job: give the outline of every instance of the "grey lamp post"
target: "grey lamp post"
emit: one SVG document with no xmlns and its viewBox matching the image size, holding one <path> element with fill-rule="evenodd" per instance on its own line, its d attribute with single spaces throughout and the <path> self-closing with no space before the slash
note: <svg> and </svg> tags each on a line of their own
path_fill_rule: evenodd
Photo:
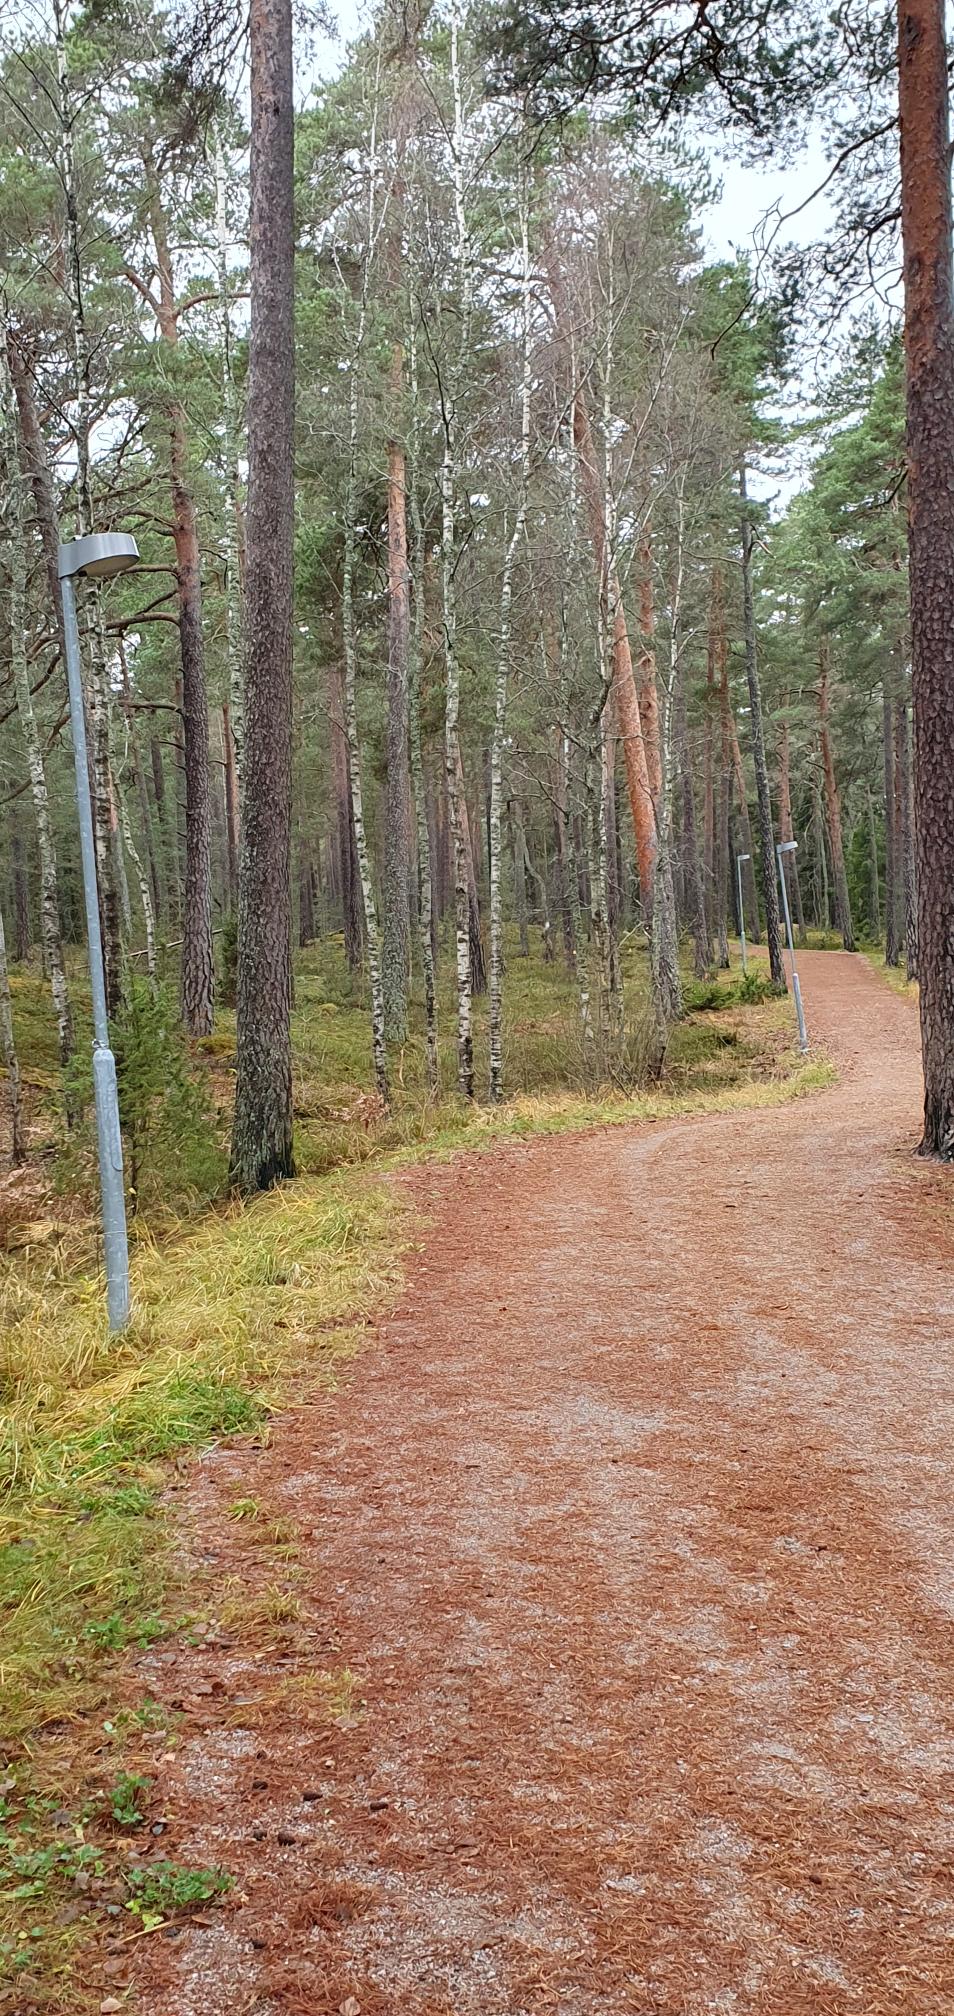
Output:
<svg viewBox="0 0 954 2016">
<path fill-rule="evenodd" d="M 796 963 L 791 914 L 783 856 L 796 852 L 798 842 L 792 840 L 778 844 L 776 849 L 787 935 L 792 971 L 793 992 L 795 1001 L 799 1035 L 799 1045 L 803 1054 L 807 1053 L 808 1043 L 800 986 Z"/>
<path fill-rule="evenodd" d="M 124 1329 L 130 1313 L 129 1267 L 116 1065 L 109 1037 L 80 655 L 74 588 L 75 576 L 103 579 L 135 565 L 139 556 L 135 540 L 128 534 L 110 533 L 85 536 L 59 546 L 58 571 L 61 587 L 88 941 L 94 1030 L 93 1077 L 101 1193 L 109 1323 L 113 1333 Z"/>
<path fill-rule="evenodd" d="M 743 975 L 747 974 L 747 963 L 742 876 L 742 864 L 751 860 L 750 852 L 738 853 L 736 857 L 741 956 Z"/>
</svg>

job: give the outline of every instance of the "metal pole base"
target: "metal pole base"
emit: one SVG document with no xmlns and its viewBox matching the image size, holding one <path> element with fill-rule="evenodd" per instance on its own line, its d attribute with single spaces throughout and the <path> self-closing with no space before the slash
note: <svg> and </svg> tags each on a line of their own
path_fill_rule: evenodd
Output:
<svg viewBox="0 0 954 2016">
<path fill-rule="evenodd" d="M 118 1092 L 115 1059 L 112 1050 L 96 1044 L 93 1053 L 93 1079 L 100 1168 L 109 1325 L 113 1334 L 124 1329 L 130 1316 L 130 1290 L 123 1173 L 122 1143 L 119 1123 Z"/>
<path fill-rule="evenodd" d="M 798 1025 L 800 1050 L 805 1055 L 809 1048 L 798 973 L 793 967 L 792 978 Z"/>
</svg>

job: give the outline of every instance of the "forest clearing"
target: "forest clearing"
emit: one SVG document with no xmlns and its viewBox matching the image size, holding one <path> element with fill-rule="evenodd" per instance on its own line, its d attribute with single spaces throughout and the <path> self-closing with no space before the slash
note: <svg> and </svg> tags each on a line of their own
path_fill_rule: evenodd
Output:
<svg viewBox="0 0 954 2016">
<path fill-rule="evenodd" d="M 21 0 L 0 13 L 0 2001 L 13 2016 L 563 2016 L 941 2016 L 954 2007 L 951 1438 L 954 1089 L 954 233 L 946 0 L 350 0 L 333 21 L 321 0 Z"/>
</svg>

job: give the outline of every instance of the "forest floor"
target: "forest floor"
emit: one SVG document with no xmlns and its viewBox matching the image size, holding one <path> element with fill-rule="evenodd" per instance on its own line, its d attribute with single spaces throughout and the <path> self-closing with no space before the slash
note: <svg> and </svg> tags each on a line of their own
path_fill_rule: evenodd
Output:
<svg viewBox="0 0 954 2016">
<path fill-rule="evenodd" d="M 426 1227 L 397 1302 L 342 1388 L 286 1411 L 261 1447 L 217 1445 L 192 1469 L 178 1501 L 182 1555 L 210 1601 L 202 1633 L 137 1654 L 135 1676 L 163 1723 L 154 1754 L 163 1852 L 234 1877 L 222 1906 L 165 1927 L 160 1878 L 142 1932 L 106 1963 L 103 2010 L 135 2007 L 162 2016 L 616 2016 L 622 2011 L 735 2016 L 949 2016 L 954 1999 L 954 1228 L 950 1173 L 915 1160 L 919 1078 L 915 1013 L 859 959 L 818 952 L 803 959 L 808 1025 L 840 1066 L 834 1089 L 784 1106 L 516 1143 L 393 1177 Z M 222 1614 L 226 1590 L 243 1615 L 241 1635 Z"/>
</svg>

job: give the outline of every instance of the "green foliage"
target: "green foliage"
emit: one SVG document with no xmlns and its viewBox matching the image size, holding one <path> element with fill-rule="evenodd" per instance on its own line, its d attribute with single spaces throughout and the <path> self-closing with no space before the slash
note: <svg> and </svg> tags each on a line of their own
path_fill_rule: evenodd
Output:
<svg viewBox="0 0 954 2016">
<path fill-rule="evenodd" d="M 775 987 L 766 971 L 759 966 L 751 965 L 746 973 L 738 977 L 735 987 L 735 997 L 738 1002 L 750 1005 L 756 1005 L 773 996 L 784 995 L 784 990 Z"/>
<path fill-rule="evenodd" d="M 683 993 L 685 1009 L 691 1013 L 719 1011 L 741 1005 L 758 1005 L 776 993 L 768 975 L 762 967 L 752 964 L 746 973 L 741 973 L 731 980 L 721 981 L 717 979 L 691 980 L 684 984 Z"/>
<path fill-rule="evenodd" d="M 176 1005 L 168 988 L 156 988 L 140 976 L 130 974 L 123 1004 L 111 1030 L 116 1063 L 129 1212 L 182 1210 L 195 1198 L 207 1202 L 224 1187 L 227 1171 L 224 1142 L 220 1139 L 207 1084 L 193 1063 L 179 1024 Z M 86 1179 L 93 1188 L 95 1141 L 90 1048 L 84 1043 L 76 1049 L 67 1077 L 74 1104 L 85 1113 L 84 1124 L 58 1145 L 57 1185 L 65 1194 L 77 1190 Z"/>
<path fill-rule="evenodd" d="M 111 1790 L 109 1798 L 109 1808 L 112 1819 L 121 1827 L 128 1829 L 138 1828 L 144 1823 L 146 1798 L 151 1788 L 152 1780 L 140 1774 L 122 1772 Z"/>
<path fill-rule="evenodd" d="M 23 1849 L 18 1846 L 18 1837 L 2 1833 L 0 1843 L 5 1855 L 5 1870 L 0 1879 L 6 1885 L 4 1902 L 11 1903 L 44 1899 L 52 1888 L 75 1883 L 77 1877 L 87 1882 L 90 1877 L 102 1877 L 104 1867 L 102 1851 L 94 1845 L 74 1839 L 46 1844 L 40 1847 Z"/>
<path fill-rule="evenodd" d="M 191 1868 L 163 1859 L 143 1868 L 126 1871 L 126 1880 L 130 1893 L 126 1908 L 141 1919 L 146 1930 L 155 1927 L 170 1915 L 191 1910 L 200 1905 L 220 1901 L 233 1886 L 234 1878 L 220 1867 Z"/>
<path fill-rule="evenodd" d="M 195 1192 L 207 1197 L 224 1178 L 221 1154 L 215 1141 L 209 1103 L 202 1087 L 190 1073 L 186 1046 L 178 1027 L 175 1008 L 166 991 L 132 976 L 114 1033 L 121 1121 L 128 1164 L 128 1183 L 132 1209 L 137 1207 L 141 1194 L 151 1198 Z"/>
<path fill-rule="evenodd" d="M 148 1617 L 141 1619 L 131 1619 L 117 1611 L 113 1611 L 105 1618 L 91 1621 L 86 1627 L 84 1635 L 88 1641 L 102 1651 L 121 1651 L 132 1642 L 142 1649 L 166 1635 L 167 1627 L 159 1617 Z"/>
</svg>

